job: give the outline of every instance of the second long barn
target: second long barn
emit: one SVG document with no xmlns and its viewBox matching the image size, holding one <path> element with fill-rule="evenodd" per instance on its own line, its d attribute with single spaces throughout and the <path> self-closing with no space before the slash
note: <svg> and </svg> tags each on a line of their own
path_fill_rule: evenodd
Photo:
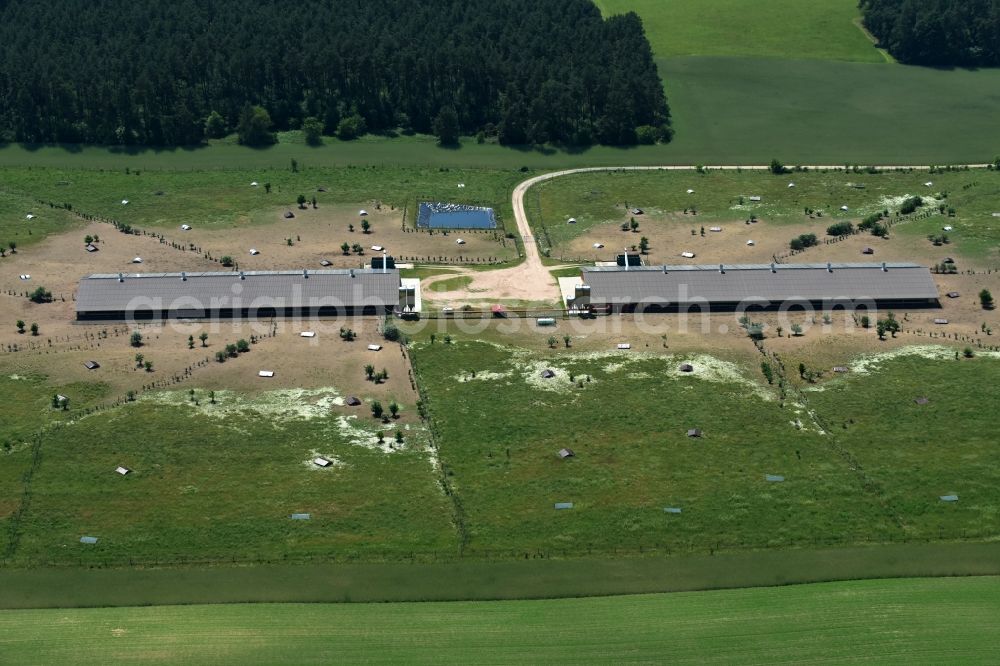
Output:
<svg viewBox="0 0 1000 666">
<path fill-rule="evenodd" d="M 928 268 L 913 263 L 827 263 L 823 264 L 789 264 L 645 266 L 635 267 L 613 266 L 584 267 L 570 298 L 567 292 L 567 306 L 572 310 L 596 313 L 647 311 L 735 311 L 752 307 L 763 309 L 804 306 L 820 309 L 826 308 L 911 309 L 940 307 L 938 290 Z"/>
</svg>

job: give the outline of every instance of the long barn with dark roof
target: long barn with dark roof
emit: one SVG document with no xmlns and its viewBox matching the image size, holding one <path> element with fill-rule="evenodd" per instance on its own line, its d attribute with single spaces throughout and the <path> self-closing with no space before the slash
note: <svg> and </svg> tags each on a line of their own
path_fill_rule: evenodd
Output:
<svg viewBox="0 0 1000 666">
<path fill-rule="evenodd" d="M 77 320 L 137 320 L 187 318 L 254 318 L 384 314 L 411 309 L 415 298 L 413 287 L 403 287 L 397 270 L 348 269 L 344 270 L 176 273 L 146 274 L 94 274 L 81 279 L 76 297 Z"/>
<path fill-rule="evenodd" d="M 594 312 L 715 310 L 731 311 L 749 307 L 774 309 L 795 304 L 823 308 L 845 307 L 904 308 L 939 307 L 937 288 L 927 267 L 909 263 L 723 265 L 616 267 L 586 267 L 582 269 L 582 284 L 577 286 L 570 308 Z"/>
</svg>

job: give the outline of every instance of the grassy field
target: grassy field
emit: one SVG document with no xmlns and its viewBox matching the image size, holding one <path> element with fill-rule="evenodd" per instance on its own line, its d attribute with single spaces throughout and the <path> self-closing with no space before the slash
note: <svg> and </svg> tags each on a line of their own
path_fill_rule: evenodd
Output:
<svg viewBox="0 0 1000 666">
<path fill-rule="evenodd" d="M 883 58 L 867 37 L 853 22 L 860 16 L 855 0 L 770 0 L 764 3 L 751 0 L 718 0 L 708 3 L 697 0 L 595 0 L 604 15 L 635 11 L 641 18 L 655 54 L 663 57 L 697 55 L 726 56 L 752 56 L 808 58 L 865 62 L 884 62 Z"/>
<path fill-rule="evenodd" d="M 296 142 L 287 142 L 283 140 L 270 148 L 253 149 L 226 142 L 211 142 L 208 146 L 180 149 L 126 148 L 68 145 L 64 146 L 24 146 L 16 144 L 0 145 L 0 167 L 36 167 L 122 170 L 126 167 L 142 170 L 206 170 L 239 168 L 265 170 L 284 170 L 295 158 L 303 168 L 383 166 L 390 167 L 426 167 L 446 169 L 554 169 L 583 165 L 658 164 L 671 159 L 671 149 L 665 146 L 617 147 L 598 146 L 587 148 L 562 149 L 550 146 L 536 147 L 506 147 L 493 143 L 479 144 L 471 137 L 463 138 L 458 148 L 441 148 L 434 137 L 422 136 L 388 138 L 379 136 L 367 136 L 355 141 L 343 141 L 327 137 L 323 146 L 312 147 Z"/>
<path fill-rule="evenodd" d="M 52 396 L 56 394 L 72 395 L 74 411 L 94 405 L 108 393 L 108 386 L 101 382 L 60 382 L 40 374 L 22 374 L 3 372 L 0 376 L 0 402 L 3 406 L 3 417 L 0 421 L 0 553 L 6 555 L 9 545 L 11 516 L 21 504 L 26 474 L 32 466 L 34 437 L 44 430 L 49 430 L 74 418 L 78 412 L 52 409 Z"/>
<path fill-rule="evenodd" d="M 32 504 L 16 528 L 21 541 L 11 563 L 26 565 L 248 560 L 293 558 L 352 559 L 402 558 L 414 553 L 454 551 L 455 543 L 448 507 L 425 449 L 426 435 L 406 429 L 407 445 L 389 451 L 393 428 L 381 450 L 375 443 L 376 424 L 370 417 L 356 421 L 328 413 L 336 395 L 330 391 L 278 392 L 253 397 L 221 392 L 215 407 L 201 394 L 202 407 L 186 405 L 187 392 L 162 393 L 128 407 L 82 419 L 44 437 L 42 459 L 31 482 Z M 335 462 L 323 471 L 310 463 L 319 454 Z M 98 544 L 89 546 L 78 543 L 81 535 L 99 536 Z M 9 454 L 14 465 L 30 455 L 29 449 Z M 312 513 L 310 521 L 290 521 L 291 513 Z M 121 464 L 135 471 L 123 478 L 113 472 Z"/>
<path fill-rule="evenodd" d="M 83 224 L 66 211 L 39 204 L 33 197 L 33 193 L 22 191 L 15 192 L 8 189 L 9 185 L 5 183 L 5 189 L 0 190 L 0 247 L 9 252 L 9 244 L 12 240 L 22 249 L 43 240 L 50 234 L 81 227 Z M 29 214 L 36 216 L 31 220 L 26 219 Z"/>
<path fill-rule="evenodd" d="M 653 548 L 674 551 L 803 545 L 836 535 L 846 540 L 896 536 L 888 515 L 862 492 L 857 479 L 815 431 L 794 429 L 772 393 L 748 377 L 747 361 L 691 355 L 700 370 L 692 377 L 679 374 L 676 367 L 687 358 L 591 352 L 575 355 L 565 349 L 535 356 L 463 339 L 454 344 L 423 344 L 414 351 L 415 366 L 428 398 L 440 446 L 441 459 L 462 502 L 469 538 L 466 553 L 537 552 L 556 555 L 622 552 Z M 781 485 L 765 483 L 765 474 L 788 475 L 788 481 Z M 576 452 L 575 458 L 560 460 L 556 454 L 564 446 Z M 686 436 L 688 428 L 703 428 L 705 437 L 695 440 Z M 555 511 L 555 502 L 573 502 L 572 510 Z M 546 368 L 555 369 L 556 377 L 544 380 L 539 374 Z M 682 508 L 682 515 L 665 514 L 666 506 Z"/>
<path fill-rule="evenodd" d="M 1000 226 L 993 215 L 1000 190 L 1000 173 L 995 171 L 883 173 L 817 172 L 787 174 L 779 177 L 760 172 L 711 171 L 702 175 L 693 171 L 606 172 L 577 174 L 537 184 L 527 195 L 533 211 L 533 225 L 540 221 L 555 256 L 575 257 L 591 245 L 574 241 L 581 239 L 638 243 L 637 234 L 622 234 L 618 227 L 631 218 L 624 205 L 641 207 L 646 214 L 636 218 L 640 223 L 639 234 L 650 236 L 658 261 L 671 260 L 680 250 L 676 236 L 712 223 L 742 223 L 753 214 L 762 221 L 752 229 L 759 244 L 772 227 L 783 245 L 804 226 L 821 237 L 833 221 L 850 220 L 856 224 L 868 214 L 887 209 L 893 214 L 906 195 L 937 196 L 947 193 L 940 203 L 956 209 L 956 217 L 936 216 L 897 227 L 911 251 L 910 260 L 918 258 L 911 246 L 924 247 L 926 234 L 939 233 L 943 223 L 956 227 L 949 250 L 985 266 L 996 266 L 1000 260 Z M 809 218 L 806 207 L 823 213 L 822 217 Z M 761 202 L 750 202 L 749 196 L 761 196 Z M 684 210 L 697 209 L 697 215 L 684 214 Z M 849 212 L 839 210 L 847 204 Z M 578 222 L 567 224 L 570 217 Z"/>
<path fill-rule="evenodd" d="M 1000 361 L 986 358 L 932 361 L 919 355 L 908 355 L 883 361 L 868 372 L 853 373 L 825 384 L 821 390 L 807 392 L 809 403 L 822 414 L 841 445 L 851 451 L 869 475 L 882 486 L 886 500 L 911 537 L 932 538 L 943 533 L 958 533 L 991 538 L 1000 532 L 1000 452 L 990 431 L 964 427 L 981 420 L 987 408 L 982 399 L 982 386 L 995 384 L 1000 378 Z M 941 502 L 939 496 L 958 494 L 957 503 Z M 927 405 L 914 404 L 917 397 L 927 397 L 931 402 Z"/>
<path fill-rule="evenodd" d="M 362 662 L 371 663 L 508 663 L 516 661 L 555 663 L 669 662 L 674 663 L 794 663 L 835 661 L 839 663 L 989 663 L 1000 648 L 1000 636 L 994 618 L 1000 611 L 1000 581 L 995 578 L 913 579 L 819 584 L 779 588 L 565 600 L 357 605 L 233 605 L 55 610 L 0 611 L 0 651 L 10 663 L 63 663 L 67 664 L 192 662 L 225 664 Z"/>
<path fill-rule="evenodd" d="M 205 386 L 229 386 L 250 368 L 235 361 L 203 370 L 194 406 L 186 390 L 149 392 L 136 403 L 80 418 L 88 390 L 65 388 L 80 400 L 73 422 L 43 434 L 40 461 L 27 487 L 23 476 L 33 463 L 30 436 L 48 413 L 48 382 L 16 379 L 2 384 L 19 395 L 34 386 L 7 435 L 12 446 L 3 452 L 4 539 L 14 538 L 7 562 L 16 566 L 249 561 L 368 561 L 466 557 L 488 559 L 722 552 L 931 539 L 988 538 L 997 533 L 996 458 L 988 443 L 990 413 L 977 409 L 976 393 L 998 377 L 998 362 L 984 353 L 970 361 L 858 361 L 861 370 L 806 392 L 807 404 L 784 404 L 760 376 L 758 357 L 744 337 L 730 333 L 711 342 L 672 335 L 669 353 L 656 335 L 620 334 L 637 348 L 626 355 L 612 351 L 616 335 L 572 336 L 571 350 L 562 345 L 563 327 L 513 337 L 525 347 L 511 347 L 499 324 L 473 336 L 442 321 L 434 345 L 424 329 L 411 352 L 437 440 L 437 453 L 427 451 L 428 434 L 416 420 L 412 403 L 403 404 L 406 447 L 376 446 L 377 424 L 362 407 L 356 419 L 337 403 L 340 392 L 330 387 L 218 392 L 218 405 L 209 404 Z M 283 360 L 285 342 L 256 346 L 252 363 L 281 368 L 292 382 L 296 371 Z M 793 368 L 800 357 L 816 368 L 808 351 L 772 344 Z M 176 344 L 152 339 L 147 355 L 159 359 Z M 309 461 L 320 454 L 338 462 L 331 470 L 315 470 Z M 382 402 L 410 389 L 399 375 Z M 26 486 L 31 501 L 17 522 L 11 523 Z M 936 498 L 954 491 L 964 498 L 958 505 L 945 505 Z M 911 403 L 918 393 L 933 400 L 923 411 Z M 890 426 L 883 420 L 889 410 L 907 418 Z M 289 520 L 296 511 L 314 514 L 309 523 Z M 77 543 L 84 534 L 101 538 L 96 547 Z M 118 464 L 135 470 L 125 479 L 113 473 Z M 686 360 L 697 368 L 690 376 L 676 370 Z M 555 454 L 564 446 L 577 454 L 564 461 Z M 546 350 L 545 336 L 554 334 L 558 349 Z M 699 440 L 685 436 L 689 427 L 705 431 Z M 786 477 L 783 483 L 766 483 L 767 473 Z M 945 441 L 954 457 L 934 453 Z M 573 502 L 572 510 L 556 511 L 556 502 Z M 442 470 L 453 495 L 441 492 Z M 862 462 L 853 469 L 842 452 Z M 814 409 L 819 425 L 803 415 Z"/>
<path fill-rule="evenodd" d="M 237 168 L 226 170 L 199 170 L 193 161 L 183 170 L 148 170 L 129 168 L 111 170 L 38 167 L 30 169 L 11 168 L 0 170 L 0 176 L 9 192 L 17 192 L 23 200 L 29 198 L 72 204 L 74 210 L 104 216 L 142 228 L 176 227 L 185 222 L 200 228 L 223 229 L 256 224 L 275 223 L 275 209 L 296 209 L 296 196 L 315 197 L 320 207 L 339 204 L 373 205 L 376 201 L 397 208 L 410 206 L 417 198 L 455 202 L 484 202 L 495 207 L 505 219 L 510 219 L 510 190 L 527 175 L 514 170 L 403 168 L 386 167 L 344 168 L 299 167 L 294 173 L 288 165 L 269 169 Z M 16 207 L 11 205 L 9 214 L 13 217 Z M 272 187 L 270 194 L 264 186 L 269 182 Z"/>
<path fill-rule="evenodd" d="M 57 608 L 233 603 L 289 603 L 451 601 L 480 601 L 582 597 L 778 586 L 803 583 L 911 577 L 1000 575 L 1000 543 L 936 542 L 849 547 L 747 551 L 735 553 L 698 553 L 685 555 L 629 557 L 549 558 L 538 557 L 487 561 L 478 558 L 404 561 L 400 562 L 224 564 L 201 566 L 100 568 L 92 567 L 0 568 L 0 609 Z"/>
<path fill-rule="evenodd" d="M 463 289 L 469 286 L 472 282 L 472 278 L 467 276 L 458 276 L 460 277 L 451 278 L 431 283 L 428 287 L 429 291 L 440 292 L 444 292 L 454 290 Z"/>
</svg>

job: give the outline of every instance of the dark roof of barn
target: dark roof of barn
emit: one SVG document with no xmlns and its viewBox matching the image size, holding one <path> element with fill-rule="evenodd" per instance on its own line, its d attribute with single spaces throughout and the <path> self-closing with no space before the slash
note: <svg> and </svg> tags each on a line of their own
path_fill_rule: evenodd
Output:
<svg viewBox="0 0 1000 666">
<path fill-rule="evenodd" d="M 76 300 L 77 312 L 126 311 L 132 309 L 180 310 L 267 307 L 354 307 L 363 306 L 392 307 L 398 302 L 399 275 L 397 270 L 309 270 L 306 278 L 303 271 L 268 271 L 134 274 L 123 274 L 120 282 L 118 274 L 94 274 L 81 279 Z"/>
<path fill-rule="evenodd" d="M 619 267 L 583 267 L 583 282 L 591 287 L 591 302 L 617 304 L 646 302 L 651 304 L 686 303 L 732 303 L 751 300 L 767 301 L 845 299 L 899 300 L 938 298 L 938 291 L 928 268 L 910 263 L 887 263 L 884 271 L 881 263 L 826 263 L 820 264 L 779 264 L 771 265 L 725 265 L 722 272 L 719 265 L 667 266 L 632 267 L 627 271 Z"/>
</svg>

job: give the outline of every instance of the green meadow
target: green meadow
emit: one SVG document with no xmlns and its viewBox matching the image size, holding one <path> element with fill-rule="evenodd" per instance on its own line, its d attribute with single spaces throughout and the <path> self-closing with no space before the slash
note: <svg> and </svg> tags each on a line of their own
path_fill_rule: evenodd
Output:
<svg viewBox="0 0 1000 666">
<path fill-rule="evenodd" d="M 917 353 L 881 361 L 862 373 L 852 373 L 827 383 L 819 390 L 805 392 L 810 405 L 818 410 L 839 444 L 855 456 L 866 472 L 881 487 L 880 494 L 909 537 L 932 539 L 942 535 L 990 539 L 1000 532 L 1000 449 L 993 431 L 982 422 L 991 416 L 993 408 L 982 389 L 1000 382 L 1000 358 L 983 356 L 971 359 L 931 360 Z M 958 495 L 958 502 L 943 502 L 940 496 Z M 916 398 L 928 398 L 929 404 L 915 404 Z"/>
<path fill-rule="evenodd" d="M 43 436 L 41 459 L 30 482 L 31 505 L 17 524 L 18 546 L 8 563 L 18 566 L 134 564 L 312 559 L 333 560 L 404 558 L 413 554 L 454 552 L 455 544 L 448 505 L 426 449 L 426 434 L 406 431 L 407 445 L 397 450 L 378 450 L 375 424 L 329 414 L 330 394 L 287 395 L 279 390 L 251 398 L 221 391 L 214 406 L 202 394 L 199 405 L 191 404 L 186 393 L 163 393 L 127 406 L 93 415 Z M 22 466 L 32 453 L 27 448 L 7 455 L 9 462 Z M 328 469 L 319 469 L 310 461 L 321 454 L 335 463 Z M 80 536 L 97 536 L 97 545 L 80 544 Z M 292 513 L 311 513 L 311 520 L 291 520 Z M 134 471 L 123 477 L 114 472 L 119 464 Z"/>
<path fill-rule="evenodd" d="M 855 0 L 770 0 L 763 2 L 752 0 L 715 0 L 708 2 L 697 0 L 594 0 L 604 15 L 635 11 L 641 18 L 654 52 L 660 57 L 710 55 L 821 59 L 863 62 L 885 62 L 870 40 L 854 22 L 861 16 Z"/>
<path fill-rule="evenodd" d="M 220 664 L 303 664 L 339 662 L 452 664 L 529 662 L 578 664 L 583 663 L 667 662 L 686 664 L 761 663 L 790 664 L 830 662 L 904 664 L 991 663 L 1000 647 L 1000 633 L 994 620 L 1000 611 L 1000 581 L 996 578 L 908 579 L 813 584 L 788 587 L 580 599 L 402 604 L 327 604 L 213 605 L 0 611 L 0 651 L 9 662 L 78 664 L 194 662 Z"/>
<path fill-rule="evenodd" d="M 54 209 L 37 201 L 34 192 L 21 190 L 13 192 L 8 182 L 4 182 L 0 190 L 0 246 L 9 253 L 9 243 L 14 242 L 18 247 L 23 248 L 45 239 L 49 234 L 67 231 L 82 224 L 67 211 L 60 209 Z M 34 215 L 33 219 L 27 219 L 27 215 Z"/>
<path fill-rule="evenodd" d="M 850 470 L 831 445 L 832 437 L 812 427 L 793 428 L 794 413 L 783 407 L 765 385 L 758 384 L 742 361 L 693 354 L 696 373 L 685 376 L 676 370 L 686 357 L 663 358 L 638 352 L 577 355 L 564 348 L 538 357 L 482 342 L 459 340 L 453 343 L 421 343 L 412 354 L 439 441 L 441 460 L 463 509 L 467 534 L 466 554 L 537 553 L 562 556 L 637 552 L 647 549 L 682 552 L 718 549 L 780 548 L 835 543 L 896 540 L 905 536 L 880 500 L 864 491 L 861 476 Z M 995 368 L 985 364 L 972 371 L 982 378 Z M 998 504 L 994 500 L 976 511 L 982 518 Z M 569 448 L 577 455 L 562 461 L 556 452 Z M 686 436 L 690 427 L 704 430 L 701 439 Z M 767 474 L 784 476 L 784 483 L 767 483 Z M 572 502 L 572 509 L 555 510 L 558 502 Z M 552 379 L 540 377 L 546 368 L 556 371 Z M 954 526 L 953 534 L 960 537 L 964 526 Z M 975 379 L 964 382 L 973 391 Z"/>
<path fill-rule="evenodd" d="M 494 206 L 505 220 L 510 218 L 510 192 L 516 183 L 528 176 L 516 170 L 372 167 L 309 167 L 297 165 L 293 171 L 290 161 L 280 168 L 253 169 L 242 165 L 226 170 L 148 170 L 125 167 L 113 170 L 62 167 L 14 168 L 0 169 L 0 177 L 9 191 L 18 193 L 22 200 L 33 198 L 59 205 L 69 203 L 75 211 L 102 216 L 142 228 L 171 228 L 186 222 L 204 228 L 232 228 L 250 224 L 274 224 L 276 209 L 294 209 L 299 194 L 311 201 L 314 196 L 319 206 L 380 201 L 386 205 L 412 208 L 417 199 L 478 203 Z M 41 228 L 41 233 L 66 228 L 53 223 L 52 228 Z M 55 210 L 65 218 L 65 211 Z M 272 185 L 268 193 L 264 184 Z"/>
</svg>

